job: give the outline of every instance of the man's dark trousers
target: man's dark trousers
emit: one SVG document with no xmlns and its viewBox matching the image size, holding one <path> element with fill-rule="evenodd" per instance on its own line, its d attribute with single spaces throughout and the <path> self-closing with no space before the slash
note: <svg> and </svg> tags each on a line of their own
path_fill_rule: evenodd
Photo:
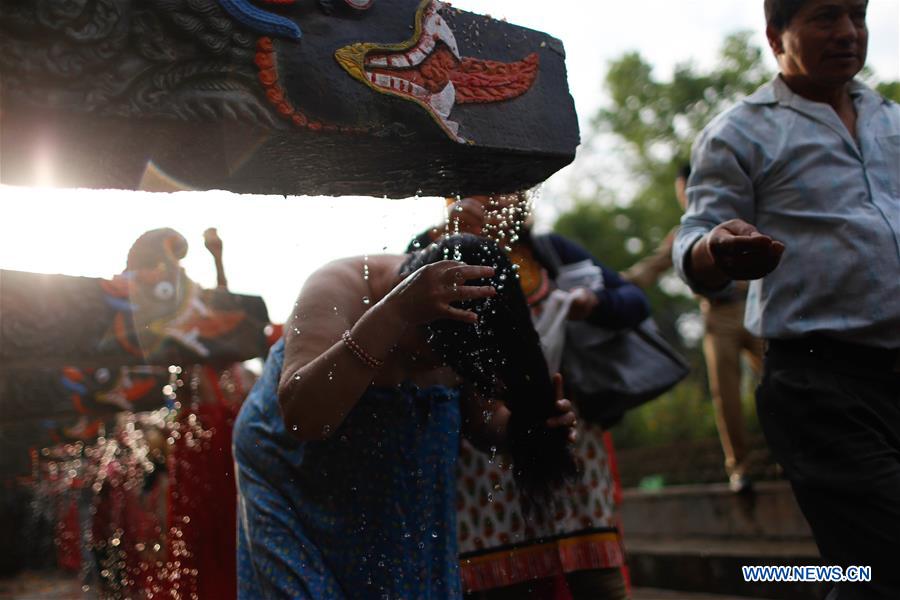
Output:
<svg viewBox="0 0 900 600">
<path fill-rule="evenodd" d="M 867 599 L 900 599 L 900 370 L 900 352 L 855 345 L 815 336 L 798 340 L 769 340 L 763 379 L 757 391 L 757 410 L 761 425 L 775 459 L 782 465 L 827 565 L 872 567 L 872 583 L 838 584 L 836 591 L 828 597 L 843 600 Z"/>
</svg>

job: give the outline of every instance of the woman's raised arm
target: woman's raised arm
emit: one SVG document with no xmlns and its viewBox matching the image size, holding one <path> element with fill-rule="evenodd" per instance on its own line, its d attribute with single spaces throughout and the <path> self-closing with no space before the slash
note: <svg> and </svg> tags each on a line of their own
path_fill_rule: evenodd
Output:
<svg viewBox="0 0 900 600">
<path fill-rule="evenodd" d="M 473 312 L 449 306 L 453 302 L 493 296 L 497 292 L 492 286 L 466 286 L 465 281 L 494 275 L 491 267 L 469 266 L 453 261 L 442 261 L 422 267 L 397 284 L 399 261 L 370 262 L 371 292 L 362 277 L 358 260 L 349 259 L 330 264 L 314 274 L 303 288 L 286 329 L 285 362 L 279 386 L 279 399 L 286 427 L 302 440 L 326 439 L 335 431 L 374 379 L 381 365 L 390 362 L 390 352 L 409 328 L 439 319 L 452 319 L 472 323 L 478 318 Z M 362 299 L 370 294 L 384 296 L 369 299 L 376 304 L 367 309 Z M 350 332 L 348 341 L 341 338 L 345 331 Z"/>
</svg>

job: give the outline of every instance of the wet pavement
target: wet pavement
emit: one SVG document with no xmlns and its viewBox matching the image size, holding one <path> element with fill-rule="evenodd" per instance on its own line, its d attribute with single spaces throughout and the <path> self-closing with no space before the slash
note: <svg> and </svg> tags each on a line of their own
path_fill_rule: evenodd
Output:
<svg viewBox="0 0 900 600">
<path fill-rule="evenodd" d="M 74 576 L 53 572 L 48 573 L 38 572 L 27 572 L 12 578 L 0 578 L 0 600 L 81 600 L 94 597 L 90 592 L 84 593 L 78 580 Z M 631 600 L 747 600 L 743 597 L 683 592 L 648 588 L 634 588 Z"/>
<path fill-rule="evenodd" d="M 81 600 L 95 597 L 89 593 L 84 593 L 81 588 L 81 584 L 75 575 L 56 572 L 26 572 L 11 578 L 0 578 L 0 600 L 43 600 L 47 599 L 70 600 Z"/>
</svg>

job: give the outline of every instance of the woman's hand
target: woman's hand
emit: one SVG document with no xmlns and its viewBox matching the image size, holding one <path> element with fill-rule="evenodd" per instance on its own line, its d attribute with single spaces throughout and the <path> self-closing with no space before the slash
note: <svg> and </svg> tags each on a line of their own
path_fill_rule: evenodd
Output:
<svg viewBox="0 0 900 600">
<path fill-rule="evenodd" d="M 587 319 L 597 306 L 599 302 L 597 295 L 590 289 L 583 287 L 579 287 L 571 290 L 572 301 L 567 316 L 568 320 L 574 320 L 578 321 Z"/>
<path fill-rule="evenodd" d="M 478 318 L 475 312 L 452 306 L 450 303 L 494 297 L 498 293 L 492 285 L 477 286 L 465 285 L 467 281 L 492 277 L 495 272 L 494 268 L 487 266 L 474 266 L 456 261 L 446 260 L 424 266 L 411 274 L 393 289 L 380 303 L 384 310 L 390 310 L 392 315 L 406 325 L 419 325 L 442 319 L 450 319 L 474 324 Z"/>
<path fill-rule="evenodd" d="M 548 418 L 546 422 L 548 428 L 552 429 L 567 428 L 568 432 L 567 437 L 570 443 L 574 443 L 577 439 L 577 432 L 575 428 L 577 421 L 571 402 L 564 397 L 562 374 L 556 373 L 553 378 L 556 399 L 555 406 L 559 414 L 556 416 Z"/>
</svg>

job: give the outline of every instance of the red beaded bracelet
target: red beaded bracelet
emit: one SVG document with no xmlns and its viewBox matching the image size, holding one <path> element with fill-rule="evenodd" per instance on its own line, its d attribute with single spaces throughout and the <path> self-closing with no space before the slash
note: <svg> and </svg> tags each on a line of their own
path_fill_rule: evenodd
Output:
<svg viewBox="0 0 900 600">
<path fill-rule="evenodd" d="M 352 338 L 350 330 L 347 330 L 342 334 L 341 339 L 345 345 L 351 352 L 357 358 L 367 366 L 374 369 L 378 369 L 383 366 L 384 362 L 372 356 L 361 347 L 357 341 Z"/>
</svg>

